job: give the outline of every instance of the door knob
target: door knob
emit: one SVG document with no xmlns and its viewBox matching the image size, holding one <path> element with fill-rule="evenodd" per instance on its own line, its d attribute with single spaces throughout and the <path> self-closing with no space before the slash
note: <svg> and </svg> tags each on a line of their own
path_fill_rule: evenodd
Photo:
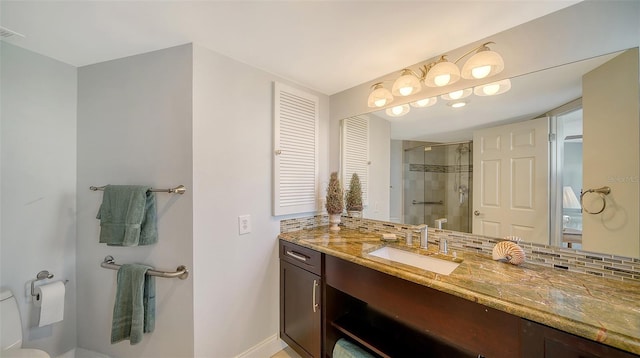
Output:
<svg viewBox="0 0 640 358">
<path fill-rule="evenodd" d="M 481 213 L 477 210 L 475 210 L 474 213 L 475 216 L 479 216 Z"/>
</svg>

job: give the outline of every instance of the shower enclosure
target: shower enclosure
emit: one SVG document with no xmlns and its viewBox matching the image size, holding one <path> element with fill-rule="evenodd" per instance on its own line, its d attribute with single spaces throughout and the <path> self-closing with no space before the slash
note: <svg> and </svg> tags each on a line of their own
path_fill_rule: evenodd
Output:
<svg viewBox="0 0 640 358">
<path fill-rule="evenodd" d="M 443 229 L 465 232 L 471 232 L 472 224 L 471 220 L 472 158 L 472 142 L 462 142 L 439 144 L 404 141 L 404 179 L 404 223 L 413 225 L 426 224 L 430 227 L 438 227 L 437 220 L 440 221 Z"/>
</svg>

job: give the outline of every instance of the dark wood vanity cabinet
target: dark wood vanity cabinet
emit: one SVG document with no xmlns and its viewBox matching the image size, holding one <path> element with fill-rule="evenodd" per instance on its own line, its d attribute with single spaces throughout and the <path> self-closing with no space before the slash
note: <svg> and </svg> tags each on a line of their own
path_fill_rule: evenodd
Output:
<svg viewBox="0 0 640 358">
<path fill-rule="evenodd" d="M 639 357 L 633 354 L 543 325 L 463 298 L 421 285 L 348 261 L 280 240 L 281 312 L 280 337 L 303 357 L 330 357 L 337 339 L 345 337 L 376 356 L 385 357 L 497 357 L 554 358 Z"/>
<path fill-rule="evenodd" d="M 322 289 L 321 281 L 322 269 L 322 253 L 280 240 L 279 248 L 280 262 L 280 338 L 303 357 L 320 358 L 322 353 Z"/>
</svg>

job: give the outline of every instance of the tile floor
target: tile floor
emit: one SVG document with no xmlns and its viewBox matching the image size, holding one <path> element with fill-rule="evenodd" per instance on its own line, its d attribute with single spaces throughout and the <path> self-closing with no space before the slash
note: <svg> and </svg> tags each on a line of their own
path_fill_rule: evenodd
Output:
<svg viewBox="0 0 640 358">
<path fill-rule="evenodd" d="M 294 351 L 290 347 L 286 347 L 286 348 L 278 352 L 270 358 L 302 358 Z"/>
</svg>

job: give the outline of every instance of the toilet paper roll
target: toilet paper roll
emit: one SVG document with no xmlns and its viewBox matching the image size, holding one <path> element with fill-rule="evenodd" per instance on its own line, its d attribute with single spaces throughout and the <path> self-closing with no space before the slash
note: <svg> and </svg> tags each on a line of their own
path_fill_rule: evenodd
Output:
<svg viewBox="0 0 640 358">
<path fill-rule="evenodd" d="M 54 282 L 36 287 L 35 292 L 36 293 L 35 306 L 40 307 L 39 327 L 41 327 L 55 323 L 63 320 L 64 312 L 65 290 L 65 284 L 61 281 Z"/>
</svg>

